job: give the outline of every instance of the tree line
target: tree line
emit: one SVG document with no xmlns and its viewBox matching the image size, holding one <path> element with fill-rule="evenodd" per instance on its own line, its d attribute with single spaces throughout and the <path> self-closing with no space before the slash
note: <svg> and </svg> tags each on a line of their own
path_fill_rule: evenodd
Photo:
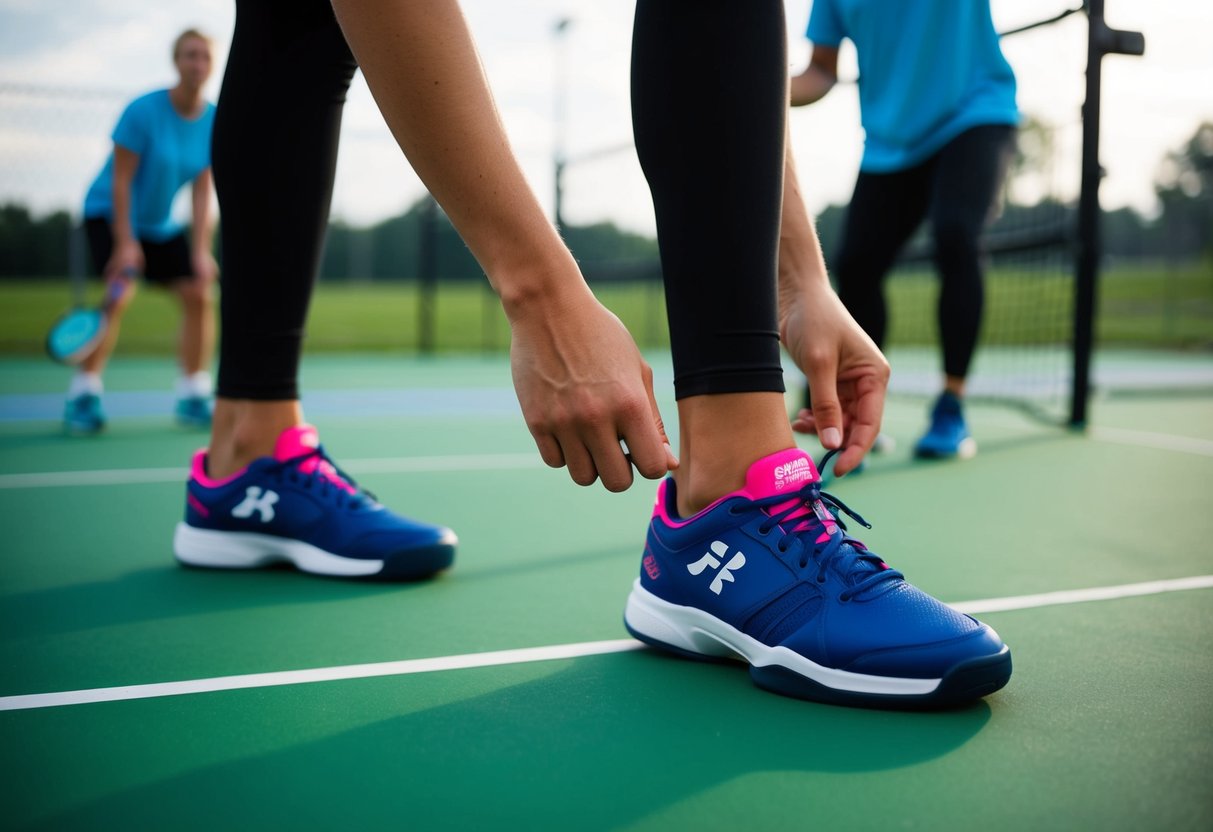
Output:
<svg viewBox="0 0 1213 832">
<path fill-rule="evenodd" d="M 1206 122 L 1180 147 L 1165 155 L 1153 185 L 1160 208 L 1157 217 L 1146 217 L 1129 207 L 1103 212 L 1103 252 L 1107 259 L 1185 262 L 1213 259 L 1213 123 Z M 402 214 L 366 228 L 335 222 L 329 228 L 321 268 L 322 280 L 482 279 L 482 271 L 439 207 L 427 195 Z M 64 210 L 37 217 L 21 204 L 0 205 L 0 278 L 63 277 L 75 267 L 87 269 L 82 241 L 71 216 Z M 617 279 L 660 279 L 657 240 L 604 223 L 561 228 L 562 235 L 590 281 Z M 1046 200 L 1026 206 L 1010 199 L 990 230 L 990 238 L 1053 226 L 1072 228 L 1074 206 Z M 831 205 L 816 218 L 828 263 L 840 237 L 846 206 Z"/>
</svg>

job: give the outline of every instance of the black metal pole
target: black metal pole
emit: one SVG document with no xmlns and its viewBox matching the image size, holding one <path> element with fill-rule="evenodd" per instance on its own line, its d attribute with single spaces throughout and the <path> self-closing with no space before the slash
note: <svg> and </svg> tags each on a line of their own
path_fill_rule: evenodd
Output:
<svg viewBox="0 0 1213 832">
<path fill-rule="evenodd" d="M 1099 159 L 1101 82 L 1101 68 L 1104 55 L 1113 53 L 1139 55 L 1144 54 L 1144 36 L 1139 32 L 1114 30 L 1107 27 L 1104 16 L 1104 0 L 1086 0 L 1089 25 L 1085 99 L 1082 112 L 1083 126 L 1081 183 L 1078 222 L 1078 243 L 1074 314 L 1073 373 L 1070 426 L 1081 429 L 1087 424 L 1090 392 L 1090 378 L 1101 249 L 1099 187 L 1103 172 Z"/>
<path fill-rule="evenodd" d="M 1088 50 L 1085 98 L 1082 111 L 1083 124 L 1081 182 L 1078 216 L 1078 244 L 1074 312 L 1073 377 L 1070 424 L 1075 429 L 1086 425 L 1090 386 L 1090 368 L 1093 345 L 1096 285 L 1099 262 L 1099 204 L 1098 191 L 1102 172 L 1098 154 L 1099 144 L 1100 97 L 1102 55 L 1098 41 L 1098 24 L 1102 23 L 1103 0 L 1091 0 L 1088 4 Z"/>
</svg>

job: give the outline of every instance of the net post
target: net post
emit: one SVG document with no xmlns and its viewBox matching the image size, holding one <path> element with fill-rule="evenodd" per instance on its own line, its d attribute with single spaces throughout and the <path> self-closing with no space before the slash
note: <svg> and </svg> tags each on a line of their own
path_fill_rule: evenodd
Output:
<svg viewBox="0 0 1213 832">
<path fill-rule="evenodd" d="M 1087 423 L 1090 392 L 1090 373 L 1094 339 L 1094 325 L 1100 262 L 1100 207 L 1098 191 L 1103 172 L 1099 159 L 1101 77 L 1102 58 L 1108 54 L 1140 55 L 1144 53 L 1144 35 L 1139 32 L 1115 30 L 1105 25 L 1104 0 L 1086 0 L 1089 25 L 1085 99 L 1082 111 L 1083 124 L 1081 182 L 1078 219 L 1078 245 L 1074 310 L 1073 381 L 1069 426 L 1081 430 Z"/>
</svg>

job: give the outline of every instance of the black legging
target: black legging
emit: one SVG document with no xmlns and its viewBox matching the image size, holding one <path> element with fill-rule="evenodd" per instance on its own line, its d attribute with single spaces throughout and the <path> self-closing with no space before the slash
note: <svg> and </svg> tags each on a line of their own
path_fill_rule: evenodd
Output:
<svg viewBox="0 0 1213 832">
<path fill-rule="evenodd" d="M 940 278 L 937 315 L 946 375 L 966 378 L 977 343 L 984 307 L 983 266 L 979 239 L 1004 178 L 1014 139 L 1014 128 L 1007 125 L 985 125 L 964 132 L 923 163 L 905 170 L 886 174 L 860 173 L 847 214 L 841 248 L 832 266 L 843 303 L 878 346 L 884 347 L 888 319 L 883 283 L 902 247 L 928 215 L 932 226 L 935 262 Z"/>
<path fill-rule="evenodd" d="M 653 196 L 665 285 L 677 398 L 715 393 L 783 390 L 776 312 L 776 277 L 783 176 L 787 89 L 786 41 L 783 3 L 779 0 L 638 0 L 635 20 L 632 61 L 632 109 L 636 148 Z"/>
<path fill-rule="evenodd" d="M 698 0 L 693 4 L 656 0 L 639 0 L 636 17 L 632 78 L 635 139 L 656 206 L 678 396 L 783 389 L 777 329 L 775 288 L 786 110 L 786 42 L 782 0 Z M 238 0 L 236 26 L 214 127 L 213 164 L 222 217 L 223 277 L 219 396 L 267 400 L 298 398 L 297 376 L 307 309 L 317 271 L 331 196 L 342 107 L 356 65 L 328 3 L 315 0 Z"/>
<path fill-rule="evenodd" d="M 356 65 L 327 0 L 238 0 L 235 29 L 214 124 L 212 162 L 221 216 L 222 259 L 221 340 L 217 395 L 237 399 L 282 400 L 298 398 L 297 378 L 307 311 L 317 274 L 329 211 L 343 105 Z"/>
</svg>

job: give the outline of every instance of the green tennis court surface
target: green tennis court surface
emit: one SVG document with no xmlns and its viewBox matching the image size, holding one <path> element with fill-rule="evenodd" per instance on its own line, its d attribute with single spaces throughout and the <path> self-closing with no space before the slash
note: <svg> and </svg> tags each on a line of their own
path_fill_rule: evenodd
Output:
<svg viewBox="0 0 1213 832">
<path fill-rule="evenodd" d="M 1098 400 L 1089 436 L 1075 436 L 997 407 L 975 407 L 969 415 L 982 451 L 960 464 L 914 464 L 907 454 L 925 415 L 922 401 L 895 397 L 885 420 L 900 449 L 830 488 L 876 525 L 861 537 L 916 583 L 944 600 L 981 612 L 1012 647 L 1017 667 L 1008 688 L 965 710 L 923 714 L 852 710 L 786 699 L 755 689 L 741 667 L 688 662 L 632 647 L 621 624 L 622 606 L 634 574 L 654 489 L 645 482 L 620 496 L 578 487 L 540 463 L 515 408 L 505 359 L 349 357 L 308 359 L 305 403 L 333 456 L 389 506 L 457 529 L 462 542 L 454 570 L 429 584 L 373 585 L 310 578 L 285 570 L 232 574 L 182 570 L 169 554 L 187 457 L 206 437 L 179 431 L 169 421 L 171 369 L 165 360 L 118 361 L 110 375 L 112 429 L 93 441 L 63 438 L 55 418 L 64 374 L 37 359 L 0 361 L 0 761 L 4 828 L 801 829 L 1209 829 L 1213 821 L 1213 474 L 1213 394 Z"/>
</svg>

